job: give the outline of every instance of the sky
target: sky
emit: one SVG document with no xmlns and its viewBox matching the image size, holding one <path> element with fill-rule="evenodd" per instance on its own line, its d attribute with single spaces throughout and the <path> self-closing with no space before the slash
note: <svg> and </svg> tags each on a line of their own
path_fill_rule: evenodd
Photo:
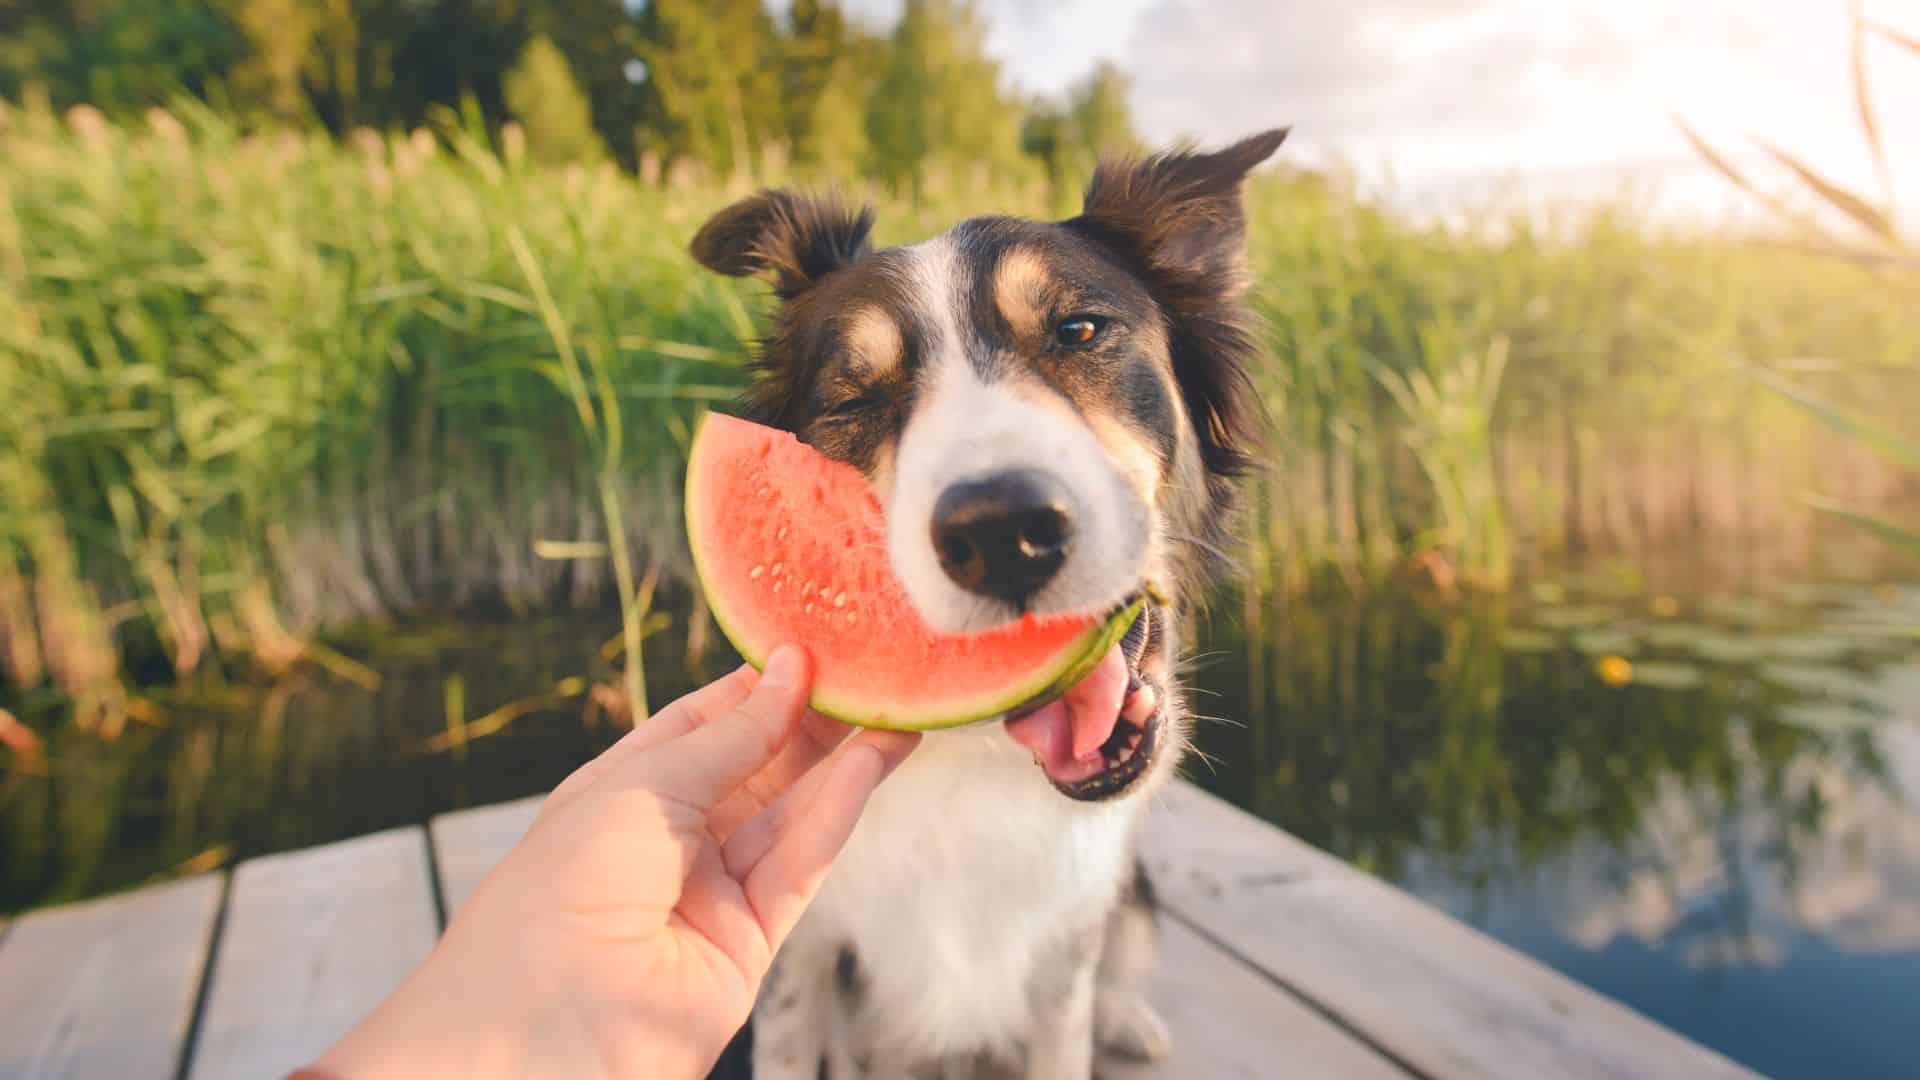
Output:
<svg viewBox="0 0 1920 1080">
<path fill-rule="evenodd" d="M 1546 194 L 1610 194 L 1629 182 L 1642 191 L 1658 186 L 1675 205 L 1713 208 L 1734 198 L 1724 182 L 1709 174 L 1684 142 L 1673 118 L 1682 117 L 1746 165 L 1762 161 L 1749 136 L 1759 135 L 1856 187 L 1877 192 L 1877 176 L 1857 126 L 1844 0 L 1160 0 L 978 0 L 989 25 L 988 44 L 1013 84 L 1033 94 L 1059 92 L 1102 60 L 1114 60 L 1133 77 L 1136 120 L 1150 143 L 1191 136 L 1211 144 L 1280 124 L 1295 130 L 1284 152 L 1303 165 L 1340 165 L 1409 199 L 1446 201 L 1517 187 Z M 1920 58 L 1878 41 L 1867 49 L 1868 70 L 1902 205 L 1920 216 L 1920 110 L 1895 105 L 1920 101 Z M 1860 0 L 1866 16 L 1920 37 L 1920 1 Z M 852 7 L 878 22 L 899 9 L 899 0 L 853 0 Z"/>
</svg>

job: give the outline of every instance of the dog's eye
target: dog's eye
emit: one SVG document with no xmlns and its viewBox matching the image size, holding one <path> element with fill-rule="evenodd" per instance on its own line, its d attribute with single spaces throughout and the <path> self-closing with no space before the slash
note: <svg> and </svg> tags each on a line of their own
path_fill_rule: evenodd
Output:
<svg viewBox="0 0 1920 1080">
<path fill-rule="evenodd" d="M 1063 320 L 1056 326 L 1055 339 L 1060 346 L 1068 348 L 1079 348 L 1088 346 L 1098 340 L 1107 325 L 1107 320 L 1102 317 L 1090 315 L 1074 315 Z"/>
<path fill-rule="evenodd" d="M 880 403 L 881 395 L 872 391 L 851 397 L 829 406 L 824 414 L 828 417 L 841 418 L 856 415 L 869 409 Z"/>
</svg>

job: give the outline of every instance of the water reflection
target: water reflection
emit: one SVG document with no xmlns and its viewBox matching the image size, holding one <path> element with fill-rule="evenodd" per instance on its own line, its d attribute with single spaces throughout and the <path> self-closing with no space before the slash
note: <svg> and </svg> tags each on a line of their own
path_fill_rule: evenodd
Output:
<svg viewBox="0 0 1920 1080">
<path fill-rule="evenodd" d="M 1920 588 L 1782 589 L 1774 596 L 1690 600 L 1546 587 L 1508 603 L 1426 605 L 1402 595 L 1314 604 L 1221 600 L 1202 640 L 1194 678 L 1204 723 L 1194 778 L 1312 842 L 1409 888 L 1530 954 L 1766 1072 L 1780 1076 L 1899 1075 L 1911 1063 L 1920 1017 L 1920 645 Z M 333 644 L 384 674 L 375 693 L 316 670 L 274 683 L 238 675 L 149 694 L 153 706 L 116 738 L 56 732 L 34 770 L 0 776 L 0 911 L 75 898 L 258 854 L 314 844 L 544 790 L 621 733 L 576 695 L 529 710 L 497 733 L 439 753 L 428 747 L 501 704 L 543 698 L 573 676 L 610 677 L 598 652 L 613 622 L 568 618 L 508 625 L 433 625 L 340 637 Z M 723 648 L 696 665 L 671 631 L 648 638 L 649 680 L 662 701 L 730 662 Z M 7 703 L 44 732 L 50 699 Z"/>
<path fill-rule="evenodd" d="M 30 771 L 0 776 L 0 912 L 77 898 L 255 855 L 309 845 L 426 819 L 442 811 L 541 793 L 622 733 L 577 695 L 527 712 L 499 734 L 473 740 L 456 751 L 432 751 L 433 740 L 448 733 L 450 710 L 469 722 L 502 704 L 547 696 L 557 684 L 588 672 L 610 677 L 598 653 L 618 622 L 599 617 L 543 620 L 509 625 L 430 625 L 348 635 L 334 643 L 343 651 L 371 662 L 384 677 L 375 693 L 310 668 L 274 682 L 203 680 L 191 686 L 148 691 L 152 713 L 111 740 L 53 725 L 42 760 Z M 657 694 L 677 697 L 711 669 L 689 667 L 678 639 L 665 634 L 647 641 L 656 669 L 648 674 Z M 22 718 L 34 722 L 34 708 L 58 708 L 52 701 L 22 703 Z"/>
<path fill-rule="evenodd" d="M 1248 722 L 1207 724 L 1201 741 L 1214 763 L 1191 770 L 1197 780 L 1317 844 L 1409 888 L 1514 945 L 1773 1075 L 1898 1075 L 1910 1065 L 1920 1008 L 1920 650 L 1905 628 L 1920 625 L 1920 589 L 1786 589 L 1779 596 L 1681 602 L 1665 597 L 1593 598 L 1547 590 L 1530 602 L 1427 608 L 1402 598 L 1320 606 L 1223 605 L 1209 629 L 1210 665 L 1201 680 L 1219 694 L 1202 711 Z"/>
</svg>

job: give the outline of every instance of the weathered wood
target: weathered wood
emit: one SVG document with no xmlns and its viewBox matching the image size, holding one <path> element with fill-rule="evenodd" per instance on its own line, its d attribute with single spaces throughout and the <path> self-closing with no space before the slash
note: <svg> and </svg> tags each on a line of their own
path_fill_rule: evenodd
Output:
<svg viewBox="0 0 1920 1080">
<path fill-rule="evenodd" d="M 447 919 L 451 919 L 490 871 L 524 835 L 537 813 L 544 797 L 535 797 L 441 815 L 433 819 L 430 825 L 436 863 Z"/>
<path fill-rule="evenodd" d="M 1188 1078 L 1264 1080 L 1271 1077 L 1337 1077 L 1343 1080 L 1405 1080 L 1406 1074 L 1371 1048 L 1304 1005 L 1234 957 L 1201 938 L 1177 920 L 1163 917 L 1160 956 L 1150 996 L 1173 1033 L 1173 1054 L 1156 1068 L 1102 1069 L 1102 1080 L 1184 1080 Z"/>
<path fill-rule="evenodd" d="M 95 1077 L 164 1080 L 173 1076 L 178 1066 L 220 902 L 222 876 L 211 873 L 130 893 L 23 916 L 9 932 L 0 926 L 0 1075 L 8 1078 Z"/>
<path fill-rule="evenodd" d="M 212 984 L 191 1057 L 192 1080 L 255 1080 L 276 1077 L 311 1061 L 390 993 L 427 955 L 438 933 L 423 829 L 408 827 L 244 863 L 235 871 L 223 933 L 211 974 Z"/>
<path fill-rule="evenodd" d="M 1269 1077 L 1278 1062 L 1294 1075 L 1395 1078 L 1405 1076 L 1379 1055 L 1178 922 L 1168 919 L 1163 926 L 1163 953 L 1152 987 L 1152 998 L 1174 1032 L 1174 1055 L 1158 1068 L 1140 1068 L 1113 1073 L 1108 1080 L 1195 1078 Z M 443 892 L 450 915 L 525 832 L 538 812 L 540 799 L 527 800 L 441 815 L 431 825 Z"/>
<path fill-rule="evenodd" d="M 1189 785 L 1172 786 L 1148 820 L 1144 851 L 1165 905 L 1249 962 L 1423 1074 L 1436 1077 L 1750 1077 L 1746 1069 L 1456 921 L 1442 912 Z"/>
</svg>

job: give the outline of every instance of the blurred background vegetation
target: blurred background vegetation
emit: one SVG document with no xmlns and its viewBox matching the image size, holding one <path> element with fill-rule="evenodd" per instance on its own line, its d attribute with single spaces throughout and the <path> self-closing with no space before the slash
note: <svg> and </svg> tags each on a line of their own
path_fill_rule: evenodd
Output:
<svg viewBox="0 0 1920 1080">
<path fill-rule="evenodd" d="M 883 30 L 820 0 L 770 10 L 757 0 L 0 0 L 0 837 L 4 911 L 542 789 L 619 730 L 638 702 L 683 689 L 727 660 L 704 617 L 679 530 L 681 456 L 698 413 L 731 402 L 766 305 L 761 288 L 700 273 L 684 246 L 706 215 L 758 184 L 833 184 L 877 203 L 882 242 L 914 241 L 971 214 L 1069 215 L 1099 154 L 1138 150 L 1124 71 L 1105 65 L 1057 97 L 1010 92 L 972 9 L 948 0 L 910 0 Z M 1347 857 L 1410 884 L 1434 859 L 1478 886 L 1595 842 L 1695 885 L 1634 838 L 1682 792 L 1703 828 L 1760 817 L 1753 843 L 1799 867 L 1838 788 L 1880 791 L 1889 769 L 1877 737 L 1920 701 L 1909 628 L 1920 621 L 1910 523 L 1920 519 L 1920 323 L 1913 249 L 1886 199 L 1844 191 L 1783 151 L 1774 163 L 1810 196 L 1763 225 L 1674 224 L 1629 195 L 1544 209 L 1494 203 L 1416 217 L 1365 195 L 1346 176 L 1279 165 L 1250 185 L 1254 297 L 1269 355 L 1257 378 L 1274 422 L 1266 467 L 1252 479 L 1243 576 L 1212 608 L 1197 685 L 1234 726 L 1204 729 L 1220 790 Z M 1767 190 L 1703 132 L 1691 136 L 1733 185 Z M 1859 119 L 1877 153 L 1881 128 L 1862 72 Z"/>
</svg>

